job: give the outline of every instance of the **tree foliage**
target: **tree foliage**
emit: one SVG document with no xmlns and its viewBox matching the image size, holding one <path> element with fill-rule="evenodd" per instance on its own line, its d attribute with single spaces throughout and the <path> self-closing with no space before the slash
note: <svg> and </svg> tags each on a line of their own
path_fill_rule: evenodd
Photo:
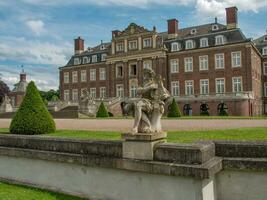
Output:
<svg viewBox="0 0 267 200">
<path fill-rule="evenodd" d="M 40 91 L 40 94 L 43 100 L 45 100 L 49 102 L 50 101 L 55 101 L 59 100 L 60 96 L 60 94 L 59 90 L 51 90 L 47 91 Z"/>
<path fill-rule="evenodd" d="M 108 112 L 103 102 L 102 101 L 99 107 L 97 112 L 96 117 L 101 118 L 105 118 L 109 117 L 109 116 Z"/>
<path fill-rule="evenodd" d="M 167 116 L 170 117 L 181 117 L 181 113 L 177 104 L 174 98 L 173 99 L 173 100 L 169 108 L 169 111 Z"/>
<path fill-rule="evenodd" d="M 0 105 L 2 103 L 4 96 L 8 94 L 10 92 L 9 88 L 4 82 L 0 80 Z"/>
<path fill-rule="evenodd" d="M 38 134 L 43 134 L 55 132 L 55 124 L 53 119 L 51 115 L 48 111 L 46 107 L 43 102 L 39 92 L 34 83 L 35 82 L 30 82 L 28 86 L 27 87 L 26 94 L 20 107 L 13 118 L 10 127 L 10 133 L 15 134 L 33 135 Z"/>
</svg>

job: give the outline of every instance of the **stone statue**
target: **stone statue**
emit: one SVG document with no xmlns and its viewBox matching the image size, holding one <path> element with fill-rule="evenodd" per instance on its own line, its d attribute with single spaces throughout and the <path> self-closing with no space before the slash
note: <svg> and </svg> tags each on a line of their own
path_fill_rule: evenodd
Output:
<svg viewBox="0 0 267 200">
<path fill-rule="evenodd" d="M 94 100 L 91 96 L 88 90 L 86 89 L 85 88 L 82 92 L 81 99 L 79 103 L 79 112 L 83 114 L 88 116 L 93 117 L 95 116 L 97 110 L 97 106 L 95 101 Z"/>
<path fill-rule="evenodd" d="M 0 107 L 0 113 L 13 112 L 13 110 L 10 99 L 7 95 L 5 95 L 2 103 Z"/>
<path fill-rule="evenodd" d="M 144 69 L 144 74 L 143 87 L 139 87 L 137 90 L 137 94 L 141 97 L 138 100 L 125 102 L 122 103 L 121 106 L 124 114 L 131 114 L 135 117 L 134 124 L 132 131 L 132 134 L 143 133 L 161 133 L 161 123 L 160 119 L 164 112 L 164 107 L 170 96 L 169 92 L 167 90 L 163 85 L 163 81 L 161 77 L 156 75 L 152 69 Z"/>
</svg>

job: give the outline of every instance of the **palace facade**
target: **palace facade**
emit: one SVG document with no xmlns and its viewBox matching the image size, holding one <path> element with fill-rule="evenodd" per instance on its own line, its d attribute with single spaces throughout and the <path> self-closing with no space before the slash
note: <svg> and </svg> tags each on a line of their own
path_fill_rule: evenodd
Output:
<svg viewBox="0 0 267 200">
<path fill-rule="evenodd" d="M 210 115 L 218 115 L 219 108 L 223 103 L 228 109 L 229 115 L 251 116 L 260 115 L 264 112 L 263 99 L 264 88 L 262 69 L 262 55 L 258 45 L 251 39 L 245 37 L 238 25 L 238 11 L 236 7 L 226 8 L 226 25 L 218 23 L 217 18 L 213 23 L 180 29 L 178 20 L 174 19 L 167 20 L 167 31 L 158 33 L 155 26 L 150 30 L 132 23 L 124 30 L 113 30 L 111 42 L 101 44 L 93 48 L 84 49 L 84 40 L 80 37 L 74 40 L 74 54 L 66 65 L 59 68 L 60 74 L 60 91 L 62 100 L 67 101 L 78 102 L 84 89 L 87 89 L 92 97 L 97 99 L 136 98 L 138 85 L 142 84 L 143 68 L 151 68 L 163 77 L 165 86 L 176 99 L 182 112 L 186 115 L 199 115 L 204 104 L 208 106 Z"/>
</svg>

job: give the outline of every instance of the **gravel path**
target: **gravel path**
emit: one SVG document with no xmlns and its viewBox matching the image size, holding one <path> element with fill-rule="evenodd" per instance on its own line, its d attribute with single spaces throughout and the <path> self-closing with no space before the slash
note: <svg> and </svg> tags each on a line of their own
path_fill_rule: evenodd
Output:
<svg viewBox="0 0 267 200">
<path fill-rule="evenodd" d="M 229 129 L 247 127 L 267 127 L 267 120 L 261 119 L 256 119 L 250 120 L 246 119 L 242 120 L 236 119 L 238 120 L 232 119 L 227 120 L 213 119 L 208 119 L 200 120 L 202 119 L 182 120 L 168 120 L 164 119 L 162 122 L 163 130 L 167 131 L 182 130 L 204 130 L 225 129 Z M 58 129 L 73 130 L 84 130 L 107 131 L 130 131 L 133 124 L 133 119 L 107 119 L 109 120 L 102 119 L 98 120 L 94 119 L 55 119 L 56 124 Z M 9 127 L 11 119 L 0 119 L 0 128 L 5 128 Z"/>
</svg>

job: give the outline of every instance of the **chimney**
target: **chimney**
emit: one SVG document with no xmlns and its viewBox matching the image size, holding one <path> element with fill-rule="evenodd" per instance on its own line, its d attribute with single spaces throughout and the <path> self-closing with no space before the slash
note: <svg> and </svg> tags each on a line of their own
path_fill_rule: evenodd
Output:
<svg viewBox="0 0 267 200">
<path fill-rule="evenodd" d="M 178 32 L 178 23 L 179 23 L 177 19 L 169 19 L 168 21 L 167 19 L 168 25 L 168 38 L 171 38 L 177 36 Z"/>
<path fill-rule="evenodd" d="M 114 38 L 120 35 L 121 32 L 118 30 L 113 30 L 112 33 L 112 38 Z"/>
<path fill-rule="evenodd" d="M 238 11 L 237 7 L 230 7 L 226 8 L 226 15 L 227 29 L 233 29 L 238 27 Z"/>
<path fill-rule="evenodd" d="M 74 39 L 74 52 L 75 54 L 79 54 L 83 52 L 84 50 L 84 40 L 80 37 L 76 38 L 78 39 Z"/>
</svg>

